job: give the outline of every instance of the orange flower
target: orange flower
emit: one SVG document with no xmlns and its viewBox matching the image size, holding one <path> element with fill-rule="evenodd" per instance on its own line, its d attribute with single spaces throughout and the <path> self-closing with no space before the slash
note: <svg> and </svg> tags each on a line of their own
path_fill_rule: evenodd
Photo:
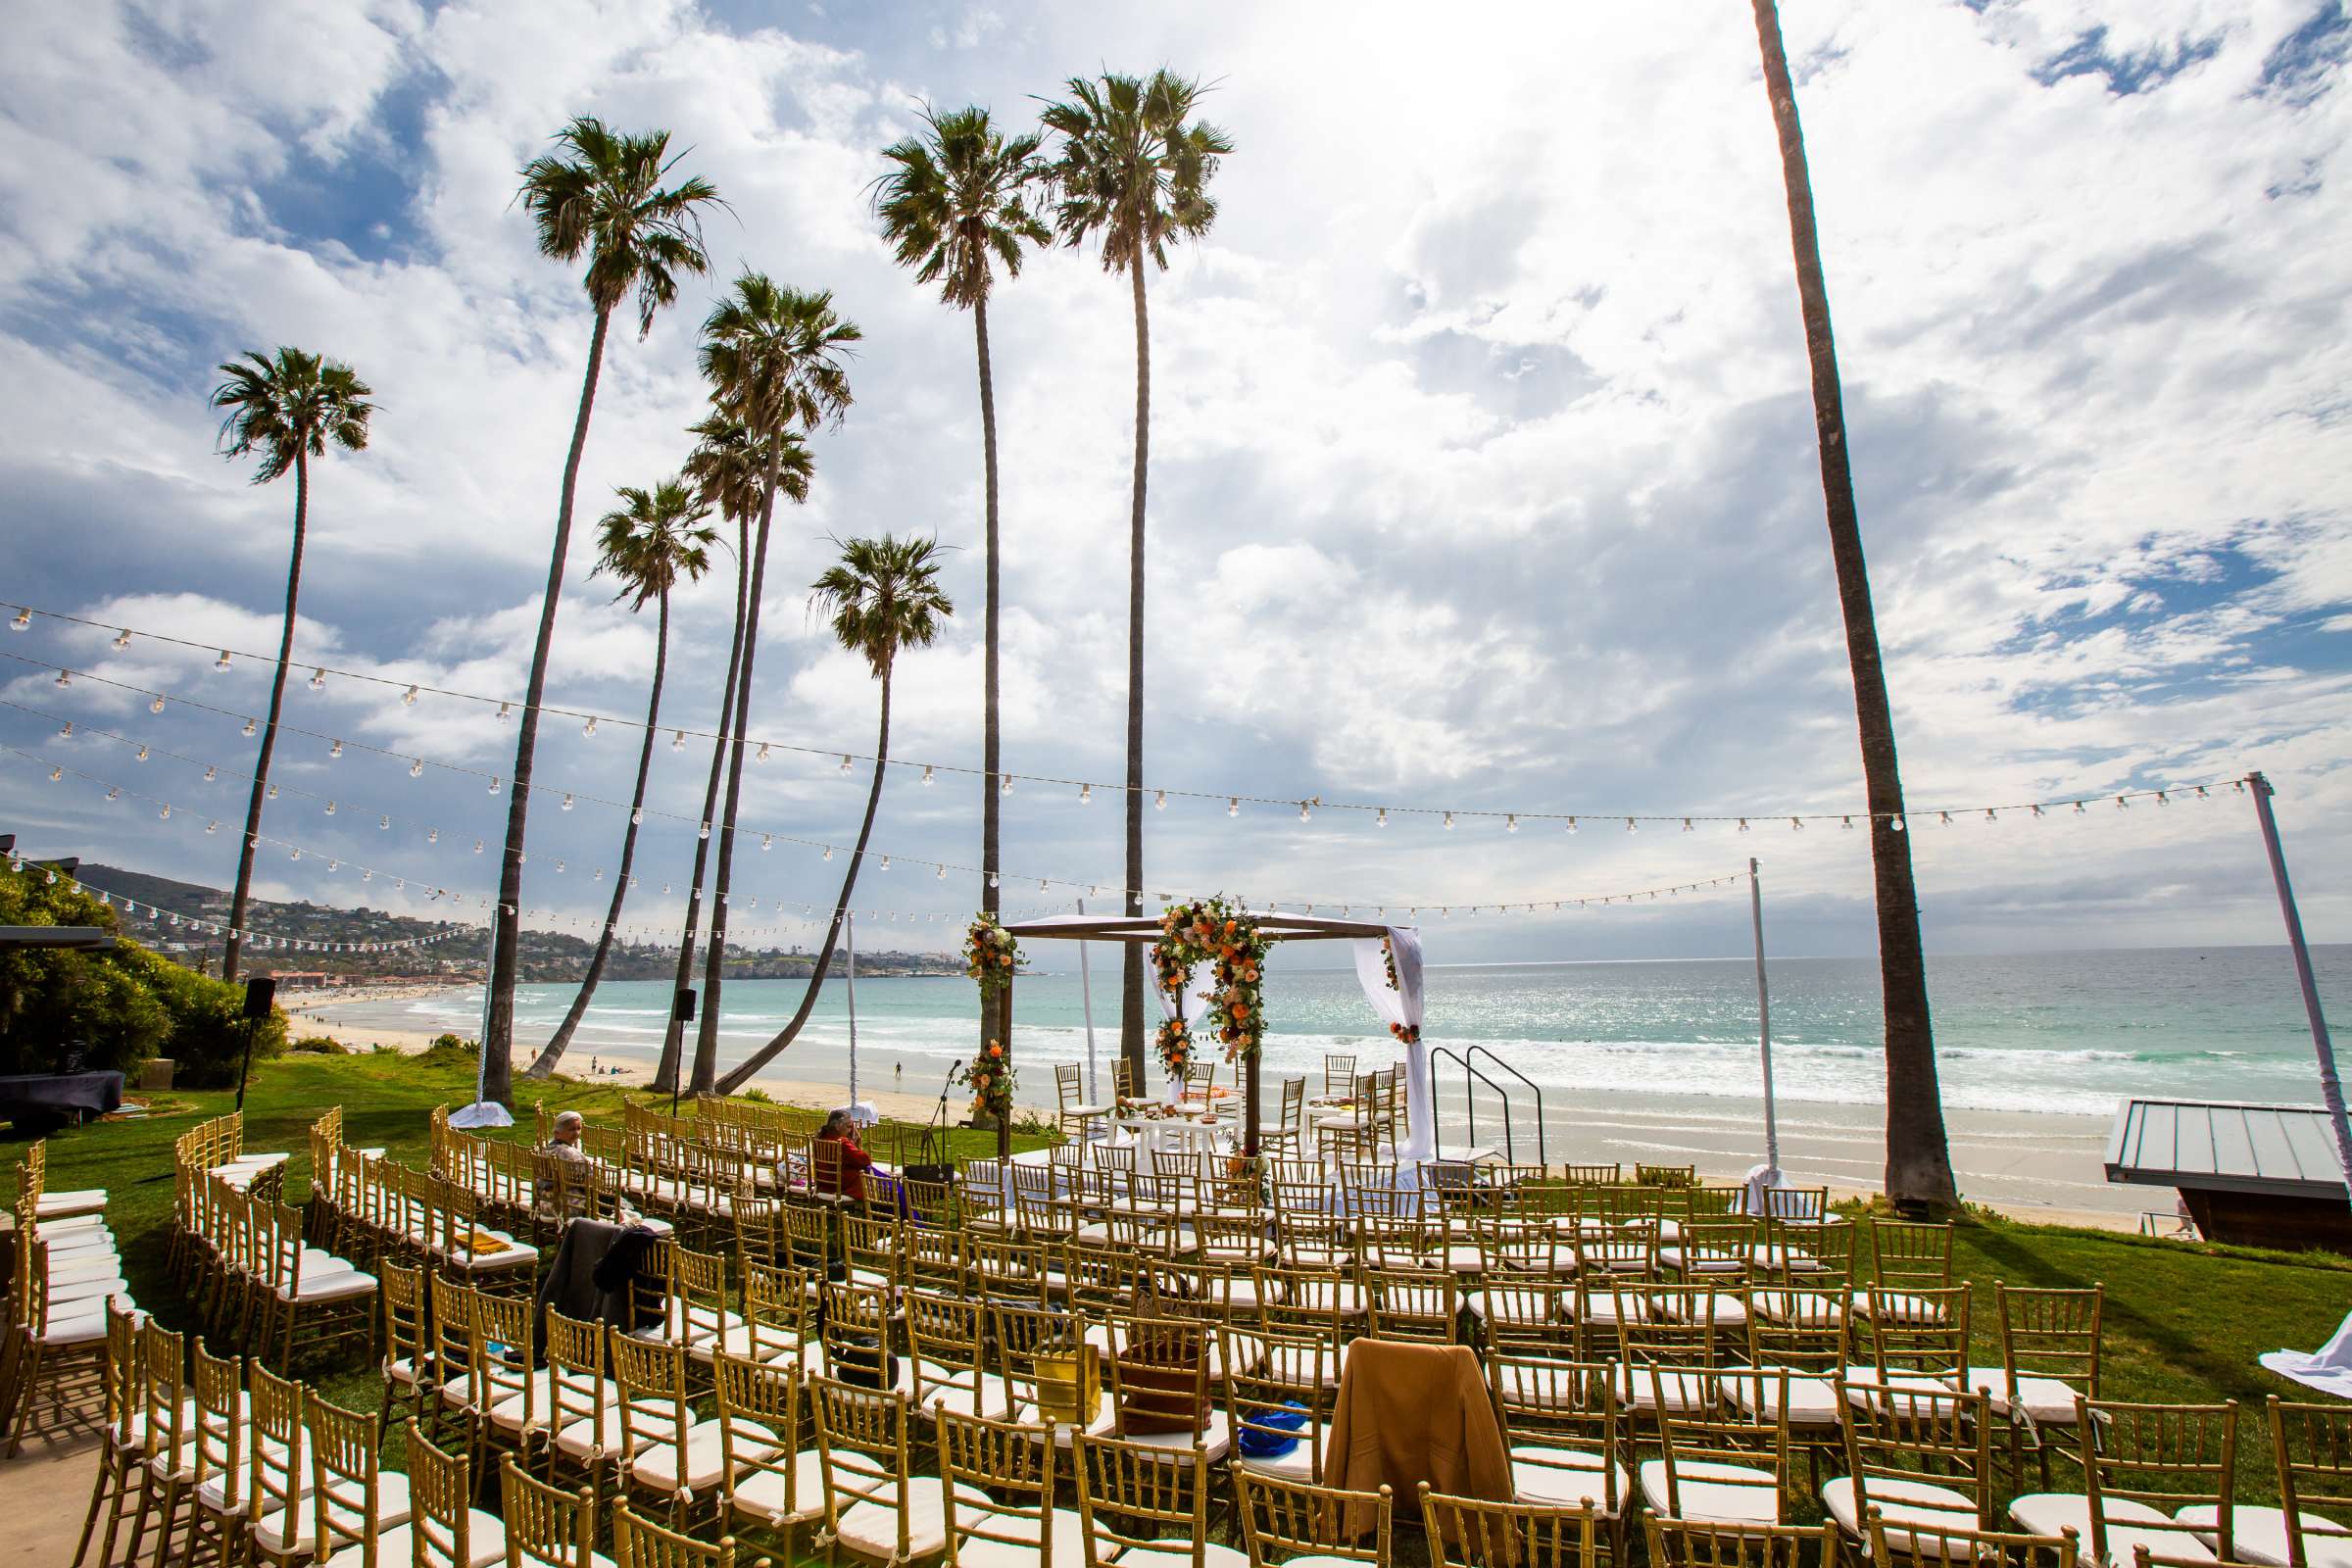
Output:
<svg viewBox="0 0 2352 1568">
<path fill-rule="evenodd" d="M 1004 1050 L 1000 1044 L 993 1042 L 987 1048 L 988 1055 L 993 1058 L 1001 1057 Z"/>
</svg>

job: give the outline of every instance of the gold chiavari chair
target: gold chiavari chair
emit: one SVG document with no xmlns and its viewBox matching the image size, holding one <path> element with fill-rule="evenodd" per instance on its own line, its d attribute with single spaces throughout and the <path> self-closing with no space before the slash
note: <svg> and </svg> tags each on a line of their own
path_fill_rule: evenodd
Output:
<svg viewBox="0 0 2352 1568">
<path fill-rule="evenodd" d="M 941 1407 L 977 1418 L 1004 1420 L 1010 1410 L 1001 1382 L 985 1376 L 984 1349 L 985 1306 L 981 1301 L 964 1297 L 909 1293 L 903 1301 L 909 1349 L 911 1396 L 917 1415 L 927 1417 Z"/>
<path fill-rule="evenodd" d="M 1661 1397 L 1677 1409 L 1718 1392 L 1736 1397 L 1736 1389 L 1700 1383 L 1697 1379 L 1733 1358 L 1724 1353 L 1728 1336 L 1707 1308 L 1712 1288 L 1651 1284 L 1630 1285 L 1621 1279 L 1615 1282 L 1616 1305 L 1614 1320 L 1620 1354 L 1620 1406 L 1636 1417 L 1654 1415 Z"/>
<path fill-rule="evenodd" d="M 640 1516 L 623 1501 L 615 1504 L 611 1514 L 616 1568 L 739 1568 L 738 1546 L 732 1537 L 725 1537 L 711 1544 L 662 1527 Z M 769 1559 L 762 1556 L 744 1564 L 744 1568 L 768 1568 Z"/>
<path fill-rule="evenodd" d="M 1091 1327 L 1067 1312 L 999 1299 L 988 1303 L 988 1332 L 1004 1391 L 1004 1403 L 1015 1423 L 1041 1423 L 1050 1400 L 1041 1392 L 1041 1363 L 1085 1355 L 1090 1345 L 1099 1358 L 1108 1358 L 1110 1329 Z M 1112 1399 L 1101 1398 L 1087 1430 L 1101 1435 L 1111 1431 L 1117 1418 Z M 1056 1444 L 1068 1446 L 1070 1427 L 1065 1424 L 1055 1426 Z M 1055 1389 L 1056 1396 L 1066 1386 L 1066 1380 Z"/>
<path fill-rule="evenodd" d="M 2352 1403 L 2284 1402 L 2274 1396 L 2266 1403 L 2281 1507 L 2240 1506 L 2234 1510 L 2233 1544 L 2240 1558 L 2297 1568 L 2318 1568 L 2352 1561 Z M 2209 1547 L 2219 1537 L 2199 1536 Z M 2183 1516 L 2195 1523 L 2196 1509 Z"/>
<path fill-rule="evenodd" d="M 965 1253 L 969 1272 L 966 1290 L 986 1299 L 1025 1300 L 1042 1305 L 1048 1300 L 1049 1273 L 1049 1252 L 1043 1245 L 1025 1240 L 1012 1240 L 985 1233 L 966 1237 Z"/>
<path fill-rule="evenodd" d="M 1616 1394 L 1616 1380 L 1609 1365 L 1524 1355 L 1490 1354 L 1487 1364 L 1491 1391 L 1507 1435 L 1514 1501 L 1556 1507 L 1591 1506 L 1607 1536 L 1612 1563 L 1625 1562 L 1625 1527 L 1630 1514 L 1632 1446 Z"/>
<path fill-rule="evenodd" d="M 772 1196 L 743 1196 L 736 1199 L 732 1205 L 730 1221 L 735 1243 L 735 1255 L 739 1262 L 773 1266 L 781 1260 L 784 1201 Z"/>
<path fill-rule="evenodd" d="M 962 1234 L 954 1228 L 934 1228 L 914 1223 L 903 1230 L 905 1284 L 908 1290 L 952 1294 L 961 1291 L 967 1274 Z"/>
<path fill-rule="evenodd" d="M 141 1327 L 139 1339 L 143 1363 L 141 1451 L 136 1475 L 140 1488 L 138 1512 L 132 1534 L 134 1557 L 145 1541 L 150 1512 L 159 1515 L 154 1562 L 162 1568 L 181 1522 L 179 1511 L 199 1481 L 196 1450 L 197 1410 L 186 1371 L 186 1338 L 150 1320 Z"/>
<path fill-rule="evenodd" d="M 141 1460 L 144 1426 L 143 1362 L 139 1333 L 140 1317 L 125 1306 L 110 1300 L 106 1309 L 106 1346 L 101 1388 L 105 1434 L 74 1559 L 78 1565 L 88 1551 L 102 1508 L 108 1516 L 100 1559 L 103 1564 L 117 1562 L 114 1546 L 123 1511 L 131 1500 L 135 1468 Z"/>
<path fill-rule="evenodd" d="M 835 1242 L 831 1212 L 827 1208 L 790 1201 L 780 1212 L 784 1259 L 812 1282 L 828 1278 L 835 1260 Z"/>
<path fill-rule="evenodd" d="M 384 1538 L 410 1524 L 414 1511 L 412 1477 L 403 1472 L 382 1470 L 375 1413 L 345 1410 L 305 1390 L 305 1425 L 313 1477 L 309 1498 L 298 1500 L 296 1511 L 310 1513 L 311 1557 L 322 1568 L 391 1568 L 414 1553 L 404 1534 L 395 1552 L 384 1550 Z"/>
<path fill-rule="evenodd" d="M 506 1524 L 497 1515 L 472 1507 L 472 1467 L 466 1453 L 446 1453 L 426 1441 L 414 1418 L 408 1424 L 407 1469 L 414 1508 L 411 1522 L 378 1538 L 378 1553 L 387 1568 L 413 1558 L 414 1568 L 490 1568 L 507 1560 Z M 403 1544 L 412 1549 L 408 1554 L 399 1549 Z M 406 1533 L 406 1543 L 394 1539 Z"/>
<path fill-rule="evenodd" d="M 1233 1447 L 1233 1432 L 1226 1413 L 1212 1406 L 1210 1388 L 1221 1381 L 1216 1361 L 1220 1353 L 1212 1325 L 1194 1319 L 1133 1317 L 1113 1322 L 1110 1329 L 1114 1348 L 1107 1367 L 1114 1435 L 1133 1446 L 1171 1454 L 1188 1446 L 1205 1450 L 1209 1463 L 1221 1463 Z"/>
<path fill-rule="evenodd" d="M 896 1390 L 864 1388 L 821 1376 L 807 1379 L 824 1478 L 824 1521 L 814 1544 L 825 1548 L 846 1547 L 862 1557 L 902 1564 L 939 1555 L 946 1549 L 945 1504 L 940 1478 L 914 1474 L 910 1457 L 911 1413 L 906 1397 Z"/>
<path fill-rule="evenodd" d="M 2235 1471 L 2238 1407 L 2234 1400 L 2219 1404 L 2160 1404 L 2080 1400 L 2076 1434 L 2085 1489 L 2081 1494 L 2041 1493 L 2012 1498 L 2008 1518 L 2027 1533 L 2051 1536 L 2073 1528 L 2094 1564 L 2117 1565 L 2140 1546 L 2159 1560 L 2203 1554 L 2234 1561 Z"/>
<path fill-rule="evenodd" d="M 382 1317 L 382 1351 L 379 1367 L 383 1388 L 378 1431 L 388 1431 L 396 1405 L 407 1415 L 428 1420 L 435 1396 L 432 1359 L 433 1349 L 425 1277 L 418 1269 L 388 1260 L 379 1265 Z"/>
<path fill-rule="evenodd" d="M 501 1516 L 506 1530 L 506 1568 L 614 1568 L 611 1561 L 593 1549 L 597 1535 L 597 1513 L 594 1489 L 585 1486 L 569 1492 L 530 1477 L 510 1453 L 501 1457 Z"/>
<path fill-rule="evenodd" d="M 1871 1295 L 1857 1290 L 1851 1310 L 1864 1318 L 1879 1313 L 1909 1319 L 1926 1315 L 1931 1304 L 1918 1298 L 1918 1293 L 1946 1290 L 1952 1283 L 1952 1228 L 1949 1224 L 1901 1221 L 1872 1215 L 1867 1222 L 1872 1263 L 1872 1288 L 1880 1294 L 1875 1302 Z"/>
<path fill-rule="evenodd" d="M 1060 1274 L 1066 1285 L 1066 1304 L 1072 1313 L 1093 1321 L 1105 1321 L 1113 1313 L 1124 1309 L 1134 1298 L 1139 1264 L 1136 1254 L 1128 1250 L 1073 1243 L 1062 1250 L 1058 1259 Z"/>
<path fill-rule="evenodd" d="M 1849 1371 L 1844 1313 L 1833 1299 L 1817 1293 L 1773 1286 L 1749 1289 L 1745 1327 L 1746 1358 L 1751 1365 L 1786 1372 L 1786 1383 L 1751 1384 L 1742 1380 L 1732 1387 L 1733 1396 L 1785 1395 L 1792 1449 L 1804 1452 L 1811 1482 L 1819 1490 L 1824 1456 L 1842 1461 L 1844 1398 L 1839 1386 Z"/>
<path fill-rule="evenodd" d="M 1515 1502 L 1496 1502 L 1436 1494 L 1423 1482 L 1418 1487 L 1420 1510 L 1432 1547 L 1433 1568 L 1592 1568 L 1597 1556 L 1598 1523 L 1592 1509 L 1547 1507 Z"/>
<path fill-rule="evenodd" d="M 1696 1184 L 1695 1167 L 1691 1165 L 1672 1166 L 1636 1163 L 1634 1180 L 1637 1185 L 1663 1188 L 1689 1188 Z"/>
<path fill-rule="evenodd" d="M 1817 1526 L 1749 1525 L 1652 1517 L 1645 1521 L 1650 1568 L 1830 1568 L 1840 1560 L 1840 1548 L 1834 1521 Z"/>
<path fill-rule="evenodd" d="M 2008 1427 L 2012 1472 L 2022 1480 L 2023 1453 L 2030 1447 L 2037 1458 L 2043 1490 L 2050 1488 L 2051 1434 L 2072 1434 L 2078 1398 L 2098 1400 L 2103 1289 L 2020 1289 L 1997 1281 L 1994 1290 L 2003 1358 L 1999 1366 L 1970 1365 L 1966 1385 L 1986 1396 L 1991 1409 Z"/>
<path fill-rule="evenodd" d="M 893 1369 L 892 1300 L 880 1290 L 846 1284 L 829 1284 L 824 1288 L 821 1331 L 825 1375 L 876 1390 L 906 1385 L 909 1375 L 906 1368 Z"/>
<path fill-rule="evenodd" d="M 250 1402 L 244 1388 L 244 1359 L 213 1356 L 200 1343 L 192 1347 L 193 1406 L 190 1435 L 193 1453 L 194 1507 L 183 1561 L 231 1562 L 246 1509 L 247 1455 L 251 1439 Z"/>
<path fill-rule="evenodd" d="M 1373 1568 L 1391 1568 L 1394 1558 L 1391 1488 L 1384 1484 L 1375 1492 L 1358 1492 L 1295 1481 L 1238 1467 L 1235 1472 L 1236 1498 L 1250 1568 L 1276 1568 L 1295 1560 L 1313 1564 L 1361 1563 Z M 1342 1534 L 1339 1521 L 1350 1510 L 1371 1517 L 1370 1541 Z"/>
<path fill-rule="evenodd" d="M 788 1549 L 792 1531 L 823 1517 L 823 1459 L 816 1447 L 797 1448 L 803 1420 L 801 1373 L 793 1364 L 773 1365 L 723 1353 L 712 1361 L 713 1392 L 721 1440 L 725 1494 L 720 1526 L 739 1526 L 781 1537 Z"/>
<path fill-rule="evenodd" d="M 1326 1100 L 1344 1100 L 1351 1095 L 1355 1086 L 1356 1055 L 1341 1054 L 1326 1054 L 1324 1065 L 1322 1095 Z"/>
<path fill-rule="evenodd" d="M 818 1293 L 802 1271 L 789 1266 L 769 1267 L 748 1261 L 743 1268 L 745 1333 L 741 1352 L 749 1358 L 766 1364 L 816 1362 L 813 1369 L 822 1371 L 822 1348 L 813 1335 L 811 1313 Z"/>
<path fill-rule="evenodd" d="M 1324 1331 L 1346 1339 L 1362 1329 L 1367 1320 L 1368 1300 L 1351 1256 L 1331 1267 L 1261 1265 L 1254 1271 L 1260 1318 L 1268 1329 L 1279 1331 Z"/>
<path fill-rule="evenodd" d="M 1573 1278 L 1490 1275 L 1484 1288 L 1474 1298 L 1473 1308 L 1483 1323 L 1485 1343 L 1490 1353 L 1549 1356 L 1567 1360 L 1585 1359 L 1585 1326 L 1577 1314 L 1578 1287 Z"/>
<path fill-rule="evenodd" d="M 862 1214 L 847 1211 L 840 1222 L 847 1282 L 879 1291 L 894 1298 L 905 1283 L 905 1252 L 899 1220 L 889 1213 Z"/>
<path fill-rule="evenodd" d="M 1088 1568 L 1115 1560 L 1145 1568 L 1246 1568 L 1247 1554 L 1208 1540 L 1210 1510 L 1209 1458 L 1198 1440 L 1169 1445 L 1080 1434 L 1073 1441 L 1076 1487 Z"/>
<path fill-rule="evenodd" d="M 708 1363 L 715 1352 L 733 1353 L 744 1346 L 747 1332 L 744 1317 L 731 1306 L 726 1277 L 726 1259 L 718 1253 L 694 1251 L 682 1247 L 672 1248 L 668 1334 L 683 1345 L 694 1363 Z"/>
<path fill-rule="evenodd" d="M 1083 1519 L 1077 1512 L 1054 1506 L 1060 1454 L 1048 1427 L 975 1418 L 942 1407 L 937 1416 L 938 1452 L 945 1519 L 948 1568 L 1079 1568 L 1085 1549 Z"/>
<path fill-rule="evenodd" d="M 542 1449 L 543 1473 L 550 1484 L 577 1479 L 594 1490 L 616 1480 L 632 1451 L 624 1445 L 618 1407 L 619 1392 L 609 1376 L 610 1327 L 603 1322 L 576 1320 L 550 1308 L 544 1320 L 547 1384 L 547 1442 Z"/>
<path fill-rule="evenodd" d="M 260 1363 L 248 1363 L 247 1383 L 251 1419 L 242 1554 L 246 1563 L 280 1568 L 309 1560 L 314 1544 L 310 1498 L 317 1478 L 309 1457 L 308 1392 L 301 1384 L 277 1376 Z"/>
<path fill-rule="evenodd" d="M 1323 1481 L 1322 1454 L 1340 1381 L 1337 1337 L 1283 1335 L 1226 1324 L 1219 1329 L 1227 1429 L 1234 1435 L 1233 1470 L 1320 1485 Z"/>
<path fill-rule="evenodd" d="M 1896 1292 L 1874 1287 L 1855 1295 L 1849 1328 L 1851 1359 L 1847 1375 L 1848 1383 L 1937 1391 L 1968 1386 L 1972 1290 L 1966 1285 Z"/>
<path fill-rule="evenodd" d="M 464 1451 L 469 1461 L 494 1446 L 526 1451 L 549 1437 L 554 1414 L 552 1396 L 553 1368 L 535 1368 L 538 1334 L 533 1331 L 541 1311 L 531 1299 L 478 1294 L 474 1297 L 467 1368 L 474 1381 L 468 1403 L 478 1414 L 473 1426 L 473 1443 Z"/>
<path fill-rule="evenodd" d="M 713 1512 L 716 1493 L 725 1473 L 721 1436 L 715 1424 L 698 1425 L 690 1407 L 689 1361 L 685 1348 L 672 1342 L 653 1343 L 614 1333 L 609 1340 L 612 1383 L 618 1394 L 619 1446 L 628 1455 L 623 1472 L 628 1493 L 662 1507 L 675 1528 L 687 1528 L 690 1514 Z"/>
<path fill-rule="evenodd" d="M 1740 1380 L 1766 1385 L 1785 1381 L 1786 1374 L 1749 1368 L 1699 1370 L 1666 1368 L 1653 1363 L 1642 1367 L 1659 1433 L 1658 1458 L 1642 1461 L 1636 1477 L 1642 1499 L 1654 1514 L 1734 1524 L 1782 1524 L 1788 1474 L 1788 1442 L 1787 1418 L 1757 1412 L 1787 1410 L 1786 1390 L 1750 1390 L 1744 1397 L 1735 1397 L 1730 1385 Z"/>
<path fill-rule="evenodd" d="M 1875 1568 L 1951 1568 L 1957 1564 L 1981 1565 L 1984 1568 L 2074 1568 L 2080 1553 L 2080 1542 L 2072 1530 L 2051 1537 L 1914 1524 L 1906 1529 L 1891 1529 L 1874 1507 L 1866 1522 L 1869 1562 Z M 2144 1544 L 2137 1548 L 2137 1568 L 2150 1568 Z M 2220 1568 L 2219 1559 L 2202 1558 L 2203 1568 Z"/>
<path fill-rule="evenodd" d="M 1449 1268 L 1366 1267 L 1364 1279 L 1368 1294 L 1369 1331 L 1375 1338 L 1445 1344 L 1458 1343 L 1460 1335 L 1460 1305 L 1458 1278 Z"/>
<path fill-rule="evenodd" d="M 1866 1516 L 1875 1516 L 1885 1539 L 1897 1552 L 1909 1549 L 1912 1529 L 1981 1531 L 1991 1528 L 1990 1426 L 1985 1396 L 1975 1393 L 1893 1391 L 1881 1387 L 1841 1387 L 1848 1398 L 1843 1431 L 1848 1473 L 1822 1488 L 1823 1505 L 1851 1544 L 1862 1549 L 1870 1544 Z"/>
</svg>

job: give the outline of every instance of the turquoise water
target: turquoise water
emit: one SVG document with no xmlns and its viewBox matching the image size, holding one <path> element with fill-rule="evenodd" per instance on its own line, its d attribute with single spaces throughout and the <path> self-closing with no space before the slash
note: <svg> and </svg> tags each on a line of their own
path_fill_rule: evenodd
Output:
<svg viewBox="0 0 2352 1568">
<path fill-rule="evenodd" d="M 1946 1104 L 1963 1108 L 2107 1115 L 2128 1093 L 2303 1102 L 2318 1099 L 2313 1050 L 2285 948 L 2211 948 L 1933 957 L 1931 990 Z M 1484 1045 L 1546 1088 L 1700 1098 L 1753 1098 L 1758 1086 L 1754 972 L 1746 959 L 1445 966 L 1428 970 L 1424 1035 L 1435 1046 Z M 1865 958 L 1776 959 L 1769 968 L 1777 1092 L 1786 1104 L 1867 1105 L 1884 1101 L 1876 963 Z M 858 1050 L 868 1084 L 927 1093 L 975 1040 L 977 1004 L 969 981 L 952 977 L 858 980 Z M 1385 1063 L 1395 1049 L 1363 1000 L 1352 969 L 1310 969 L 1278 963 L 1269 970 L 1267 1072 L 1319 1074 L 1326 1051 L 1351 1051 Z M 1071 949 L 1041 943 L 1016 990 L 1015 1044 L 1024 1065 L 1084 1058 L 1084 1002 Z M 603 985 L 573 1048 L 574 1060 L 650 1060 L 659 1052 L 669 990 L 661 983 Z M 740 1059 L 783 1023 L 802 996 L 802 981 L 749 981 L 726 987 L 721 1034 L 724 1060 Z M 476 1032 L 480 991 L 336 1007 L 345 1024 Z M 847 1041 L 846 989 L 829 982 L 808 1030 L 769 1070 L 778 1077 L 837 1078 Z M 517 994 L 517 1042 L 535 1049 L 561 1020 L 573 988 L 539 984 Z M 2352 1043 L 2352 945 L 2314 951 L 2327 1009 Z M 1100 1059 L 1114 1054 L 1118 1010 L 1116 956 L 1094 965 L 1093 998 Z M 1051 1082 L 1040 1073 L 1031 1091 L 1044 1097 Z"/>
</svg>

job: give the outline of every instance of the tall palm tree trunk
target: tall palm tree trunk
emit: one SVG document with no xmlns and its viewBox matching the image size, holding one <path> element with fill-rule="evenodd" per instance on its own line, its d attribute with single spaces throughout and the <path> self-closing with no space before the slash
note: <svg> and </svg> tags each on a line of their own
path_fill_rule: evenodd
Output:
<svg viewBox="0 0 2352 1568">
<path fill-rule="evenodd" d="M 750 519 L 739 518 L 738 577 L 735 618 L 731 634 L 730 654 L 716 727 L 721 737 L 727 732 L 733 709 L 740 662 L 749 574 Z M 673 990 L 684 991 L 693 979 L 702 896 L 710 845 L 708 837 L 699 834 Z M 653 1085 L 658 1091 L 675 1088 L 683 1056 L 683 1027 L 672 1011 Z M 709 824 L 714 815 L 723 773 L 725 752 L 722 742 L 714 741 L 700 823 Z"/>
<path fill-rule="evenodd" d="M 593 998 L 611 954 L 629 884 L 638 835 L 639 817 L 646 794 L 665 674 L 666 648 L 669 625 L 669 599 L 666 591 L 660 595 L 656 664 L 632 800 L 608 915 L 580 988 L 559 1028 L 526 1071 L 528 1078 L 549 1077 L 564 1054 Z"/>
<path fill-rule="evenodd" d="M 1149 440 L 1150 383 L 1149 330 L 1143 256 L 1140 252 L 1130 261 L 1136 348 L 1136 409 L 1131 510 L 1128 701 L 1125 809 L 1125 913 L 1132 917 L 1143 913 L 1143 762 L 1146 510 Z M 1139 1090 L 1144 1083 L 1144 961 L 1141 944 L 1123 943 L 1120 1052 Z"/>
<path fill-rule="evenodd" d="M 890 723 L 892 667 L 886 664 L 881 677 L 880 719 L 874 774 L 860 831 L 830 919 L 827 934 L 801 1003 L 783 1028 L 748 1059 L 731 1070 L 715 1086 L 721 1094 L 733 1094 L 770 1060 L 791 1045 L 810 1014 L 821 990 L 839 938 L 844 914 L 849 907 L 876 815 L 887 766 Z"/>
<path fill-rule="evenodd" d="M 610 307 L 599 307 L 564 477 L 548 577 L 518 729 L 502 865 L 482 1055 L 481 1098 L 511 1105 L 514 993 L 517 978 L 522 861 L 539 715 L 566 559 L 577 481 L 609 330 Z"/>
<path fill-rule="evenodd" d="M 775 501 L 781 473 L 781 444 L 773 454 L 763 489 L 762 503 L 753 559 L 732 722 L 727 726 L 729 760 L 724 808 L 721 815 L 704 996 L 690 1085 L 691 1093 L 708 1093 L 715 1083 L 731 868 L 745 752 L 744 734 L 748 728 L 766 555 Z"/>
<path fill-rule="evenodd" d="M 1761 55 L 1782 156 L 1796 276 L 1807 339 L 1827 522 L 1847 639 L 1871 828 L 1886 1035 L 1887 1084 L 1886 1190 L 1890 1199 L 1949 1210 L 1957 1200 L 1948 1154 L 1933 1038 L 1909 835 L 1892 827 L 1904 810 L 1895 741 L 1855 502 L 1841 392 L 1801 127 L 1774 0 L 1752 0 Z"/>
<path fill-rule="evenodd" d="M 298 446 L 295 455 L 296 498 L 293 537 L 278 657 L 248 807 L 223 953 L 221 978 L 230 982 L 237 979 L 260 826 L 287 678 L 296 620 L 307 527 L 307 452 Z"/>
<path fill-rule="evenodd" d="M 992 916 L 1001 910 L 1001 761 L 999 618 L 1000 565 L 998 449 L 985 294 L 974 305 L 980 405 L 984 442 L 985 535 L 983 829 L 981 909 Z M 980 1027 L 981 1043 L 1003 1036 L 1003 1010 L 999 997 L 982 1001 Z"/>
</svg>

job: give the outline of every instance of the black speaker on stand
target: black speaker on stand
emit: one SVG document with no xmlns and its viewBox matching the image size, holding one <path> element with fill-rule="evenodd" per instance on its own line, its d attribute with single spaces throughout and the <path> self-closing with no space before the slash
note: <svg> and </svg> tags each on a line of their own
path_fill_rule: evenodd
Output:
<svg viewBox="0 0 2352 1568">
<path fill-rule="evenodd" d="M 245 1040 L 235 1108 L 241 1113 L 245 1098 L 246 1082 L 249 1075 L 255 1037 L 263 1022 L 270 1016 L 276 983 L 274 977 L 256 977 L 246 980 L 242 1016 L 245 1027 Z"/>
</svg>

